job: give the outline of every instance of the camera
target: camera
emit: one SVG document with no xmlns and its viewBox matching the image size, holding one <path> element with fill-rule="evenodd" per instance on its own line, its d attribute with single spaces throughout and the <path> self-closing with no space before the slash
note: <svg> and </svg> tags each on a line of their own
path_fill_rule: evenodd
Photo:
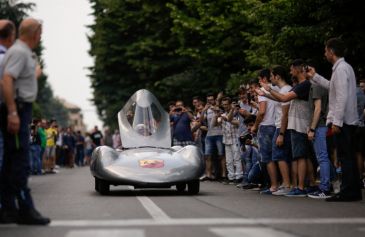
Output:
<svg viewBox="0 0 365 237">
<path fill-rule="evenodd" d="M 247 98 L 248 102 L 251 102 L 253 99 L 253 95 L 252 97 L 251 93 L 247 93 Z"/>
<path fill-rule="evenodd" d="M 177 112 L 181 112 L 182 110 L 183 109 L 179 107 L 177 108 L 176 108 L 172 111 Z"/>
<path fill-rule="evenodd" d="M 246 144 L 248 140 L 252 140 L 253 138 L 251 134 L 247 134 L 240 136 L 239 139 L 241 146 L 241 150 L 242 152 L 246 152 L 246 145 L 251 145 L 251 143 L 247 144 Z"/>
<path fill-rule="evenodd" d="M 241 145 L 244 145 L 242 146 L 246 145 L 246 141 L 248 140 L 252 140 L 253 138 L 251 134 L 246 134 L 244 135 L 239 137 L 239 142 L 240 140 Z"/>
</svg>

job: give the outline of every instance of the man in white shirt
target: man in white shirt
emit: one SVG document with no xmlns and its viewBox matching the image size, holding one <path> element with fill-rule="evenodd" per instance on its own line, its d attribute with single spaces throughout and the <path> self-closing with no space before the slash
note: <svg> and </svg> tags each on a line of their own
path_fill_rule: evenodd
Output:
<svg viewBox="0 0 365 237">
<path fill-rule="evenodd" d="M 267 169 L 267 173 L 270 179 L 270 187 L 264 188 L 260 194 L 267 194 L 271 195 L 272 193 L 277 191 L 279 186 L 277 181 L 276 166 L 272 159 L 272 142 L 276 128 L 275 125 L 275 106 L 277 102 L 266 97 L 258 95 L 258 100 L 259 108 L 256 119 L 255 124 L 251 130 L 254 134 L 256 131 L 258 135 L 259 147 L 259 153 L 261 157 L 261 162 L 265 165 Z M 270 69 L 264 69 L 260 71 L 258 78 L 260 83 L 270 83 Z M 251 80 L 250 85 L 251 91 L 258 88 L 258 82 L 254 83 Z M 265 170 L 264 173 L 265 176 Z"/>
<path fill-rule="evenodd" d="M 288 113 L 288 122 L 287 129 L 290 130 L 292 154 L 291 169 L 293 189 L 285 196 L 292 197 L 306 197 L 307 195 L 305 188 L 305 183 L 307 172 L 307 160 L 309 156 L 310 146 L 307 135 L 311 115 L 308 100 L 311 84 L 306 78 L 306 75 L 304 65 L 304 61 L 300 59 L 296 59 L 291 63 L 290 72 L 291 75 L 299 81 L 289 92 L 282 94 L 266 84 L 262 84 L 266 91 L 270 92 L 271 96 L 281 102 L 286 102 L 291 101 Z"/>
<path fill-rule="evenodd" d="M 316 73 L 314 68 L 309 68 L 308 75 L 313 82 L 329 90 L 329 109 L 326 123 L 332 130 L 336 137 L 338 156 L 341 162 L 342 172 L 342 182 L 340 192 L 336 195 L 325 200 L 338 202 L 349 201 L 357 201 L 362 199 L 361 186 L 356 162 L 354 142 L 355 132 L 359 120 L 357 110 L 356 85 L 356 78 L 352 67 L 344 59 L 345 46 L 342 40 L 336 38 L 332 38 L 326 42 L 325 51 L 325 57 L 332 65 L 333 63 L 331 80 L 329 81 Z"/>
</svg>

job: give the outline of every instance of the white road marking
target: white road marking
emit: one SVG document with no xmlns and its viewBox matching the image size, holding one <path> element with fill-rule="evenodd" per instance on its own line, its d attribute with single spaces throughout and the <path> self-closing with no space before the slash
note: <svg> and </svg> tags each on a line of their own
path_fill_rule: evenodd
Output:
<svg viewBox="0 0 365 237">
<path fill-rule="evenodd" d="M 243 228 L 211 228 L 208 230 L 219 236 L 224 237 L 255 237 L 259 236 L 272 237 L 293 237 L 296 235 L 289 234 L 285 232 L 276 230 L 272 228 L 262 227 L 245 227 Z"/>
<path fill-rule="evenodd" d="M 360 230 L 358 231 L 365 232 L 365 227 L 361 227 L 357 229 Z"/>
<path fill-rule="evenodd" d="M 171 218 L 160 208 L 149 198 L 145 196 L 137 196 L 137 198 L 146 210 L 151 216 L 153 219 L 159 221 L 170 220 Z M 132 186 L 128 186 L 127 189 L 130 190 L 134 190 L 134 187 Z"/>
<path fill-rule="evenodd" d="M 103 229 L 105 230 L 99 229 L 90 229 L 86 230 L 72 230 L 67 233 L 65 237 L 91 237 L 89 236 L 98 237 L 145 237 L 145 234 L 143 230 L 136 229 L 122 230 L 115 230 Z"/>
<path fill-rule="evenodd" d="M 365 224 L 365 218 L 203 218 L 165 219 L 141 219 L 97 220 L 55 220 L 51 222 L 50 226 L 57 227 L 91 227 L 95 226 L 102 227 L 122 227 L 145 226 L 212 226 L 219 225 L 217 226 L 232 225 L 257 225 L 262 224 L 266 225 L 285 224 L 299 224 L 297 225 L 306 224 L 310 225 L 325 224 Z M 11 226 L 9 225 L 0 225 L 0 226 Z"/>
<path fill-rule="evenodd" d="M 328 225 L 335 224 L 340 224 L 344 225 L 349 224 L 359 224 L 361 225 L 365 224 L 365 218 L 188 218 L 174 219 L 170 218 L 165 220 L 159 219 L 139 219 L 95 220 L 52 220 L 50 226 L 53 227 L 118 227 L 151 226 L 214 226 L 237 225 L 274 225 L 283 224 L 306 225 L 319 225 L 324 224 Z M 1 224 L 0 228 L 19 227 L 17 224 Z M 359 231 L 365 231 L 365 228 L 361 227 L 360 226 Z"/>
<path fill-rule="evenodd" d="M 154 220 L 159 221 L 170 220 L 171 218 L 160 208 L 149 198 L 144 196 L 138 196 L 137 198 L 141 203 Z"/>
</svg>

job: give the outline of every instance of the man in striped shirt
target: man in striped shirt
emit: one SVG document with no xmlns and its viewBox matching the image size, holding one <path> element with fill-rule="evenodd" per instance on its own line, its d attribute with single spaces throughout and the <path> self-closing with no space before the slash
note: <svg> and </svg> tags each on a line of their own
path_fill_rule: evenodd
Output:
<svg viewBox="0 0 365 237">
<path fill-rule="evenodd" d="M 239 133 L 238 129 L 239 123 L 237 116 L 237 112 L 232 106 L 231 99 L 228 97 L 224 97 L 222 100 L 222 106 L 224 110 L 224 114 L 219 114 L 216 118 L 213 123 L 214 124 L 218 123 L 222 126 L 223 138 L 223 144 L 225 145 L 226 161 L 226 166 L 228 173 L 228 182 L 232 184 L 237 184 L 242 181 L 243 173 L 241 160 L 240 156 Z M 234 118 L 234 114 L 236 114 L 236 118 Z"/>
</svg>

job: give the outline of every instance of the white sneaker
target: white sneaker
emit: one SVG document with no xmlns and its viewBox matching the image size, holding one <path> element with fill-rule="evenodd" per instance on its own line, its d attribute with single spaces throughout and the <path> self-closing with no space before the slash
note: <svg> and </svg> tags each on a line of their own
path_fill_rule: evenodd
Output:
<svg viewBox="0 0 365 237">
<path fill-rule="evenodd" d="M 319 191 L 306 195 L 310 198 L 317 199 L 326 199 L 332 197 L 332 195 L 328 192 Z"/>
<path fill-rule="evenodd" d="M 49 173 L 54 174 L 60 173 L 59 172 L 59 170 L 53 169 L 49 171 Z"/>
<path fill-rule="evenodd" d="M 272 195 L 279 196 L 283 196 L 287 195 L 290 191 L 290 188 L 288 187 L 279 187 L 279 189 L 275 192 L 272 193 Z"/>
</svg>

